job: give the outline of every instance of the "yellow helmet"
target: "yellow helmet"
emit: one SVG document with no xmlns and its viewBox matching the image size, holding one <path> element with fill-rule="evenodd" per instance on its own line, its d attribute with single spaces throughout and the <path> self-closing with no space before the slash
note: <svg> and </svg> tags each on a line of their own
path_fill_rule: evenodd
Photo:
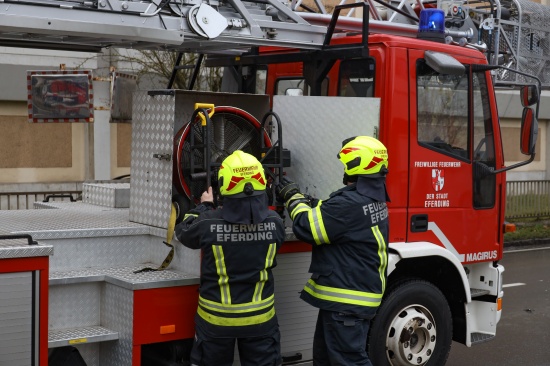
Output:
<svg viewBox="0 0 550 366">
<path fill-rule="evenodd" d="M 359 175 L 371 175 L 375 174 L 386 175 L 388 166 L 388 155 L 386 147 L 378 140 L 369 136 L 358 136 L 344 141 L 343 146 L 337 156 L 339 160 L 343 163 L 345 173 L 350 176 Z"/>
<path fill-rule="evenodd" d="M 221 195 L 226 196 L 234 196 L 239 194 L 243 197 L 248 196 L 257 195 L 266 190 L 266 182 L 263 165 L 252 155 L 236 149 L 233 153 L 223 160 L 218 175 L 219 186 Z"/>
</svg>

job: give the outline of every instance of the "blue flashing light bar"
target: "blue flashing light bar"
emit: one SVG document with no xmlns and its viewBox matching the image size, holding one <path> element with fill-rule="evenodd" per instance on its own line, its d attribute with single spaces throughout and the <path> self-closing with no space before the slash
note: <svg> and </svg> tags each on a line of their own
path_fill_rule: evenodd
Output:
<svg viewBox="0 0 550 366">
<path fill-rule="evenodd" d="M 444 11 L 440 9 L 429 8 L 421 10 L 420 15 L 419 27 L 418 29 L 417 38 L 436 41 L 444 42 L 445 32 L 445 15 Z"/>
</svg>

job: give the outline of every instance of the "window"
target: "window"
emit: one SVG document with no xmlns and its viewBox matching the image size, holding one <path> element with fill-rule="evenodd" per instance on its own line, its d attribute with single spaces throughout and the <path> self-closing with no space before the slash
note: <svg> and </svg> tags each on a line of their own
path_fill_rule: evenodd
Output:
<svg viewBox="0 0 550 366">
<path fill-rule="evenodd" d="M 487 86 L 486 76 L 484 72 L 475 72 L 472 77 L 473 91 L 473 143 L 474 149 L 473 153 L 474 169 L 474 207 L 479 208 L 489 208 L 494 206 L 495 200 L 495 188 L 496 186 L 495 175 L 491 172 L 496 168 L 494 138 L 489 96 Z"/>
<path fill-rule="evenodd" d="M 496 169 L 494 136 L 489 95 L 486 76 L 485 72 L 467 72 L 463 75 L 447 75 L 438 73 L 428 66 L 422 60 L 417 63 L 418 135 L 418 141 L 420 145 L 469 163 L 473 161 L 473 207 L 478 208 L 494 208 L 496 191 L 496 179 L 492 171 Z"/>
<path fill-rule="evenodd" d="M 311 89 L 307 84 L 303 78 L 296 78 L 292 79 L 288 78 L 286 79 L 281 79 L 277 80 L 275 90 L 275 95 L 289 95 L 293 96 L 310 95 Z M 328 95 L 328 80 L 326 77 L 322 84 L 322 96 Z"/>
<path fill-rule="evenodd" d="M 460 75 L 450 75 L 437 73 L 422 60 L 417 63 L 417 98 L 418 102 L 417 113 L 418 140 L 421 145 L 462 160 L 469 161 L 468 146 L 469 133 L 468 96 L 469 81 L 468 74 Z"/>
<path fill-rule="evenodd" d="M 375 63 L 373 59 L 369 58 L 367 59 L 360 59 L 346 60 L 342 61 L 340 65 L 339 82 L 338 95 L 345 97 L 374 97 L 374 81 Z"/>
</svg>

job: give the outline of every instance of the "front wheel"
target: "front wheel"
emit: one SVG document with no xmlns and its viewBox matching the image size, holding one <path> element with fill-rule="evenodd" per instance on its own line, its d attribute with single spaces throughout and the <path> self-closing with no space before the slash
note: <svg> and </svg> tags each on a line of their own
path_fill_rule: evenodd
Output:
<svg viewBox="0 0 550 366">
<path fill-rule="evenodd" d="M 445 364 L 450 351 L 452 336 L 452 316 L 446 299 L 439 289 L 429 282 L 420 280 L 409 280 L 394 287 L 385 297 L 371 326 L 368 344 L 368 351 L 369 357 L 374 365 L 408 366 L 417 365 L 429 365 L 440 366 Z"/>
</svg>

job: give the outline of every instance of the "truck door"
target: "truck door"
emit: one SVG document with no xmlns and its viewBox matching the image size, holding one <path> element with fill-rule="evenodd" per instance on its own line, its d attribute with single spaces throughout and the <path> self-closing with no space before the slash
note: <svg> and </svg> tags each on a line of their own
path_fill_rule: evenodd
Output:
<svg viewBox="0 0 550 366">
<path fill-rule="evenodd" d="M 410 89 L 410 126 L 411 138 L 410 151 L 409 218 L 408 242 L 427 241 L 446 247 L 464 263 L 499 259 L 501 252 L 499 244 L 500 213 L 500 188 L 502 177 L 491 173 L 497 163 L 495 157 L 495 134 L 492 115 L 495 111 L 487 81 L 487 72 L 475 72 L 467 64 L 465 73 L 461 75 L 452 75 L 439 72 L 427 65 L 424 59 L 424 51 L 411 50 L 409 61 Z"/>
</svg>

